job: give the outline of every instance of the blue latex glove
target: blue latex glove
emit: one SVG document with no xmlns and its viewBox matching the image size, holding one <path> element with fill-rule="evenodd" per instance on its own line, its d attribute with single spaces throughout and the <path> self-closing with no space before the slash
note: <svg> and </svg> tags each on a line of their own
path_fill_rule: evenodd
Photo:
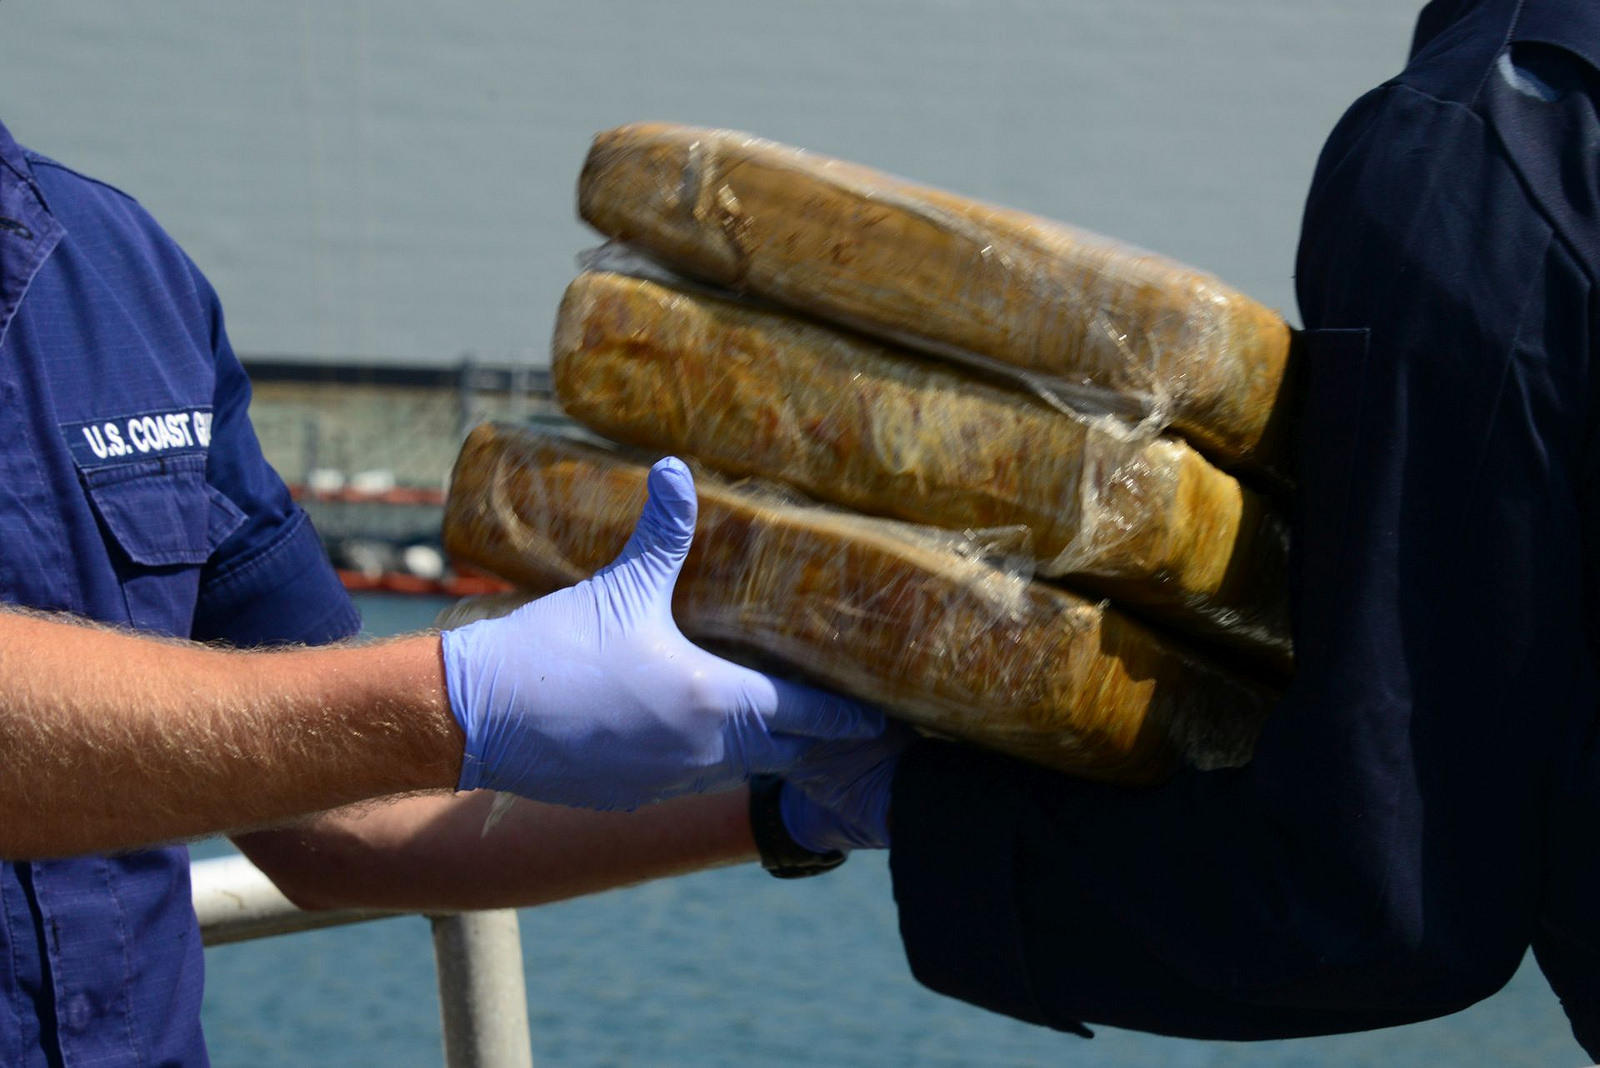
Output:
<svg viewBox="0 0 1600 1068">
<path fill-rule="evenodd" d="M 883 730 L 882 714 L 844 699 L 735 665 L 693 645 L 678 631 L 670 612 L 671 593 L 693 537 L 697 503 L 691 474 L 682 462 L 668 457 L 649 473 L 647 502 L 629 542 L 615 562 L 585 581 L 525 605 L 506 617 L 477 622 L 442 634 L 446 683 L 452 710 L 467 736 L 459 789 L 497 789 L 541 801 L 601 809 L 626 809 L 671 796 L 729 788 L 760 772 L 784 773 L 820 740 L 873 738 Z"/>
<path fill-rule="evenodd" d="M 828 743 L 814 747 L 785 777 L 778 804 L 787 830 L 797 844 L 817 853 L 889 846 L 889 814 L 892 782 L 901 752 L 915 735 L 908 729 L 892 722 L 880 737 L 866 741 Z"/>
</svg>

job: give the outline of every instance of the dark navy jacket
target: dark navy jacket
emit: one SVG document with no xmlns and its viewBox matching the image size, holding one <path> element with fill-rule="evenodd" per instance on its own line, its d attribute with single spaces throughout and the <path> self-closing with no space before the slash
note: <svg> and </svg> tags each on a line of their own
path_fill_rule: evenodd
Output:
<svg viewBox="0 0 1600 1068">
<path fill-rule="evenodd" d="M 1596 755 L 1596 564 L 1600 564 L 1594 354 L 1600 255 L 1600 6 L 1588 0 L 1460 0 L 1425 11 L 1405 73 L 1356 102 L 1330 137 L 1318 164 L 1304 219 L 1296 285 L 1307 333 L 1300 401 L 1294 572 L 1297 672 L 1248 769 L 1183 776 L 1158 790 L 1132 791 L 1082 783 L 949 744 L 919 744 L 895 780 L 893 869 L 904 940 L 915 975 L 934 988 L 1025 1019 L 1077 1031 L 1084 1020 L 1177 1035 L 1235 1039 L 1298 1036 L 1392 1025 L 1456 1011 L 1502 987 L 1532 943 L 1589 1053 L 1600 1058 L 1600 755 Z"/>
<path fill-rule="evenodd" d="M 248 384 L 226 340 L 216 295 L 175 244 L 127 196 L 19 148 L 0 126 L 0 493 L 0 599 L 166 634 L 252 644 L 327 641 L 352 633 L 359 622 L 307 521 L 264 461 L 247 418 Z M 189 893 L 187 850 L 179 846 L 124 855 L 0 865 L 0 1065 L 203 1064 L 206 1058 L 199 1022 L 203 960 Z M 6 789 L 27 789 L 27 768 L 5 768 Z"/>
</svg>

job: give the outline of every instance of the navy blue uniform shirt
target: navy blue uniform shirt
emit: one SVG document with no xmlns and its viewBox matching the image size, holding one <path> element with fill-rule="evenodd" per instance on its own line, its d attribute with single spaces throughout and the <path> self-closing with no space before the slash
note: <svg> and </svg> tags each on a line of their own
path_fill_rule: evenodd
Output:
<svg viewBox="0 0 1600 1068">
<path fill-rule="evenodd" d="M 21 149 L 0 126 L 0 463 L 0 599 L 159 633 L 236 643 L 322 642 L 349 635 L 360 624 L 307 521 L 264 461 L 247 418 L 248 384 L 225 336 L 218 299 L 193 265 L 137 204 L 116 190 Z M 0 864 L 0 1065 L 194 1065 L 207 1061 L 199 1021 L 203 956 L 190 900 L 187 849 L 178 846 L 118 856 Z M 27 768 L 8 768 L 8 789 L 27 789 Z"/>
<path fill-rule="evenodd" d="M 895 779 L 893 871 L 904 940 L 915 975 L 934 988 L 1025 1019 L 1080 1032 L 1084 1020 L 1169 1034 L 1230 1039 L 1289 1037 L 1386 1026 L 1453 1012 L 1501 988 L 1532 944 L 1589 1053 L 1600 1058 L 1600 764 L 1596 754 L 1596 565 L 1600 560 L 1594 365 L 1600 245 L 1600 8 L 1592 0 L 1454 0 L 1425 10 L 1406 71 L 1356 102 L 1327 141 L 1307 200 L 1296 282 L 1306 333 L 1301 370 L 1293 576 L 1297 670 L 1247 769 L 1185 775 L 1148 792 L 1083 783 L 954 745 L 924 742 L 909 752 Z"/>
</svg>

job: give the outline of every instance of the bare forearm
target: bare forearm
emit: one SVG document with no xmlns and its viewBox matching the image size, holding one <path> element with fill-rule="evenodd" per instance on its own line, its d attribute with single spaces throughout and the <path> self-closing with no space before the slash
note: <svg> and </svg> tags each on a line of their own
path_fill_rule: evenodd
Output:
<svg viewBox="0 0 1600 1068">
<path fill-rule="evenodd" d="M 453 785 L 461 762 L 461 737 L 446 704 L 437 638 L 422 636 L 372 646 L 248 653 L 149 639 L 5 610 L 0 618 L 0 856 L 30 857 L 123 849 L 158 841 L 270 823 L 366 798 Z"/>
<path fill-rule="evenodd" d="M 487 834 L 480 833 L 492 799 L 491 794 L 415 797 L 323 813 L 296 826 L 236 837 L 237 844 L 302 907 L 369 907 L 432 910 L 525 906 L 540 904 L 666 876 L 755 859 L 744 789 L 728 793 L 680 798 L 627 813 L 590 811 L 518 801 Z"/>
</svg>

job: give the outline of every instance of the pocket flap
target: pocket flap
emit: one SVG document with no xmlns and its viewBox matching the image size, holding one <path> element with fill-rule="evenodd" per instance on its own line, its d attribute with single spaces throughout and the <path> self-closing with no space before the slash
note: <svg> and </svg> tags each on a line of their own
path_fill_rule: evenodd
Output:
<svg viewBox="0 0 1600 1068">
<path fill-rule="evenodd" d="M 205 481 L 203 456 L 182 456 L 166 459 L 119 465 L 82 472 L 85 486 L 96 513 L 112 537 L 134 563 L 151 567 L 204 564 L 216 547 L 244 520 L 243 512 Z"/>
</svg>

